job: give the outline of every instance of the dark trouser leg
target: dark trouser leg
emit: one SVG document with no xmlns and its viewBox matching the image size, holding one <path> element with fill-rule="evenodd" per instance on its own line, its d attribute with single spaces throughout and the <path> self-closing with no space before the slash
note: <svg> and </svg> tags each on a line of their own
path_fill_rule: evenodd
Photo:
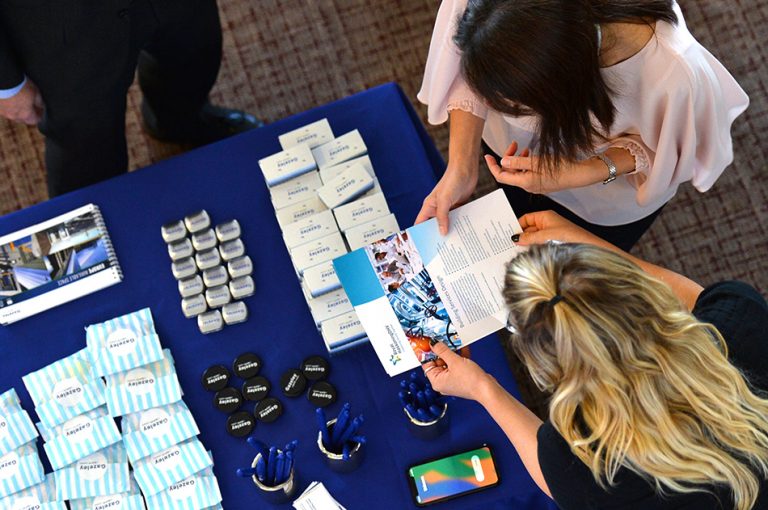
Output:
<svg viewBox="0 0 768 510">
<path fill-rule="evenodd" d="M 215 0 L 151 0 L 159 25 L 154 37 L 139 56 L 138 72 L 140 85 L 144 94 L 145 104 L 143 110 L 147 124 L 151 127 L 177 138 L 194 138 L 194 130 L 200 110 L 207 102 L 209 92 L 216 80 L 221 62 L 222 38 L 217 5 Z"/>
</svg>

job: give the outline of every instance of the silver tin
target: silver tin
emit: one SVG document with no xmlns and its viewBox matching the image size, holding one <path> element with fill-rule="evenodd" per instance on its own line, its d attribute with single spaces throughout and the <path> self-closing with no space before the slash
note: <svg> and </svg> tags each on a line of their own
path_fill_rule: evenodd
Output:
<svg viewBox="0 0 768 510">
<path fill-rule="evenodd" d="M 229 289 L 226 285 L 219 286 L 207 289 L 205 293 L 205 298 L 210 308 L 218 308 L 230 302 L 232 298 Z"/>
<path fill-rule="evenodd" d="M 296 478 L 295 469 L 292 468 L 287 480 L 281 484 L 274 486 L 265 485 L 259 481 L 257 475 L 252 475 L 253 482 L 257 487 L 261 495 L 267 502 L 277 504 L 286 503 L 292 501 L 295 497 L 299 485 Z M 252 462 L 252 468 L 255 468 L 261 453 L 258 453 Z"/>
<path fill-rule="evenodd" d="M 205 300 L 202 294 L 197 295 L 182 299 L 181 305 L 183 313 L 186 318 L 192 318 L 206 312 L 208 308 Z"/>
<path fill-rule="evenodd" d="M 244 255 L 228 262 L 227 266 L 229 274 L 233 278 L 237 278 L 248 275 L 252 274 L 253 270 L 253 266 L 250 256 Z"/>
<path fill-rule="evenodd" d="M 240 299 L 252 295 L 255 291 L 255 287 L 254 282 L 251 276 L 243 276 L 232 280 L 229 284 L 229 289 L 234 299 Z"/>
<path fill-rule="evenodd" d="M 190 257 L 183 259 L 179 260 L 172 263 L 172 273 L 176 279 L 181 279 L 186 278 L 195 274 L 197 270 L 197 267 L 195 261 L 192 257 Z"/>
<path fill-rule="evenodd" d="M 204 270 L 202 275 L 205 286 L 209 288 L 224 285 L 228 282 L 229 278 L 227 271 L 223 266 L 220 265 Z"/>
<path fill-rule="evenodd" d="M 195 260 L 197 267 L 201 270 L 205 270 L 216 266 L 221 263 L 221 258 L 217 249 L 213 248 L 205 251 L 199 252 L 195 255 Z"/>
<path fill-rule="evenodd" d="M 219 249 L 220 253 L 223 260 L 228 261 L 244 255 L 245 251 L 244 245 L 241 239 L 236 239 L 220 244 Z"/>
<path fill-rule="evenodd" d="M 191 236 L 192 245 L 196 251 L 203 251 L 215 247 L 217 244 L 217 239 L 213 229 L 208 229 L 203 231 L 196 233 Z"/>
<path fill-rule="evenodd" d="M 341 473 L 347 473 L 356 469 L 361 465 L 364 457 L 365 449 L 362 443 L 350 441 L 354 446 L 351 448 L 349 458 L 345 461 L 342 454 L 329 451 L 325 446 L 322 440 L 322 434 L 319 430 L 317 444 L 319 449 L 325 460 L 327 466 L 333 471 Z M 336 418 L 327 422 L 328 431 L 331 432 L 336 422 Z"/>
<path fill-rule="evenodd" d="M 182 297 L 188 297 L 204 293 L 205 288 L 203 282 L 203 281 L 199 275 L 195 275 L 178 281 L 178 289 Z"/>
<path fill-rule="evenodd" d="M 206 229 L 210 227 L 211 222 L 208 214 L 206 210 L 201 210 L 197 212 L 189 215 L 184 218 L 185 225 L 189 232 L 194 233 L 199 232 Z"/>
<path fill-rule="evenodd" d="M 175 261 L 192 256 L 194 252 L 193 246 L 189 239 L 186 238 L 169 244 L 168 243 L 167 247 L 170 258 Z"/>
<path fill-rule="evenodd" d="M 246 305 L 241 301 L 235 301 L 237 302 L 232 302 L 226 305 L 222 308 L 222 315 L 223 319 L 227 325 L 237 324 L 246 321 L 248 317 L 248 310 Z"/>
<path fill-rule="evenodd" d="M 207 334 L 219 331 L 224 327 L 224 323 L 221 314 L 219 310 L 213 310 L 197 316 L 198 326 L 202 334 Z"/>
<path fill-rule="evenodd" d="M 219 241 L 223 243 L 229 241 L 239 238 L 241 234 L 241 228 L 239 222 L 235 219 L 234 219 L 227 222 L 220 224 L 215 227 L 215 234 Z"/>
<path fill-rule="evenodd" d="M 450 416 L 448 413 L 448 404 L 444 403 L 442 412 L 440 416 L 429 422 L 424 422 L 420 421 L 409 413 L 407 409 L 402 408 L 408 420 L 408 430 L 416 437 L 423 440 L 430 440 L 435 439 L 443 434 L 448 430 L 450 423 Z"/>
<path fill-rule="evenodd" d="M 182 239 L 186 236 L 188 232 L 183 220 L 179 220 L 174 222 L 169 222 L 161 227 L 161 235 L 166 243 L 171 243 Z"/>
</svg>

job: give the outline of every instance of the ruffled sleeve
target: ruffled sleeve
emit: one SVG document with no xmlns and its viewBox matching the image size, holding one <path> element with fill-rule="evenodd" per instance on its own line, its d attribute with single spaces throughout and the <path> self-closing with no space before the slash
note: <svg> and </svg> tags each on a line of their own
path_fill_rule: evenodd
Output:
<svg viewBox="0 0 768 510">
<path fill-rule="evenodd" d="M 417 96 L 418 100 L 428 106 L 428 121 L 432 124 L 440 124 L 448 120 L 449 111 L 458 109 L 471 113 L 478 117 L 485 119 L 488 112 L 487 106 L 470 88 L 462 76 L 460 70 L 460 52 L 453 41 L 457 21 L 466 8 L 467 0 L 446 0 L 441 3 L 435 24 L 421 88 Z"/>
</svg>

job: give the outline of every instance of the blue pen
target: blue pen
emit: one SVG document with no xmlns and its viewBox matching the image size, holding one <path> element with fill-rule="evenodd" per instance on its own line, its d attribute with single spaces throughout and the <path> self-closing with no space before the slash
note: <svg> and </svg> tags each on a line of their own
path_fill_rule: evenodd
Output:
<svg viewBox="0 0 768 510">
<path fill-rule="evenodd" d="M 348 444 L 344 444 L 343 449 L 342 457 L 344 461 L 345 461 L 349 460 L 350 454 L 350 449 Z"/>
<path fill-rule="evenodd" d="M 342 436 L 337 444 L 338 445 L 343 445 L 347 443 L 352 436 L 356 434 L 362 424 L 364 420 L 362 414 L 354 419 L 351 424 Z"/>
<path fill-rule="evenodd" d="M 411 417 L 414 418 L 417 416 L 416 409 L 412 404 L 408 404 L 406 407 L 406 409 Z"/>
<path fill-rule="evenodd" d="M 287 452 L 292 451 L 290 452 L 294 451 L 298 443 L 298 439 L 297 441 L 296 439 L 286 444 L 285 451 Z"/>
<path fill-rule="evenodd" d="M 426 409 L 429 407 L 429 404 L 427 403 L 425 395 L 423 391 L 419 391 L 416 395 L 416 399 L 418 403 L 419 407 Z"/>
<path fill-rule="evenodd" d="M 256 469 L 254 468 L 238 468 L 236 471 L 237 476 L 242 477 L 250 477 L 255 474 L 256 474 Z"/>
<path fill-rule="evenodd" d="M 338 416 L 337 420 L 333 428 L 332 435 L 332 441 L 334 445 L 339 445 L 339 439 L 344 431 L 346 430 L 347 424 L 349 420 L 350 414 L 350 410 L 351 406 L 349 403 L 345 403 L 341 411 Z"/>
<path fill-rule="evenodd" d="M 286 452 L 285 472 L 285 479 L 287 480 L 290 476 L 293 469 L 294 457 L 293 451 L 291 450 Z"/>
<path fill-rule="evenodd" d="M 400 381 L 400 385 L 403 389 L 407 390 L 408 388 L 408 382 L 406 380 L 402 380 Z"/>
<path fill-rule="evenodd" d="M 420 408 L 417 409 L 417 414 L 418 420 L 425 423 L 428 422 L 434 421 L 434 418 L 429 415 L 424 409 Z"/>
<path fill-rule="evenodd" d="M 429 406 L 433 405 L 437 403 L 438 396 L 436 392 L 431 388 L 426 388 L 424 391 L 424 395 L 426 399 Z"/>
<path fill-rule="evenodd" d="M 266 483 L 266 476 L 267 472 L 266 465 L 266 457 L 260 456 L 257 460 L 256 467 L 257 477 L 260 482 Z"/>
<path fill-rule="evenodd" d="M 420 390 L 420 389 L 415 383 L 411 382 L 409 385 L 409 389 L 412 395 L 415 396 Z"/>
<path fill-rule="evenodd" d="M 277 454 L 276 459 L 275 473 L 275 477 L 273 481 L 273 486 L 276 486 L 284 482 L 283 475 L 285 460 L 285 455 L 282 451 Z"/>
<path fill-rule="evenodd" d="M 434 418 L 438 418 L 442 415 L 444 408 L 444 404 L 443 406 L 436 404 L 434 404 L 429 407 L 430 414 L 431 413 L 436 417 Z"/>
<path fill-rule="evenodd" d="M 398 396 L 402 405 L 404 408 L 410 403 L 408 398 L 408 394 L 406 394 L 406 393 L 402 391 L 398 393 Z"/>
<path fill-rule="evenodd" d="M 275 475 L 276 461 L 277 451 L 276 447 L 272 446 L 269 449 L 269 454 L 267 462 L 267 473 L 266 477 L 268 483 L 274 480 Z"/>
<path fill-rule="evenodd" d="M 357 443 L 364 444 L 366 443 L 366 438 L 365 436 L 355 435 L 351 437 L 351 440 Z"/>
<path fill-rule="evenodd" d="M 328 430 L 326 416 L 322 408 L 316 408 L 316 414 L 317 424 L 319 428 L 321 435 L 323 444 L 327 447 L 331 447 L 331 439 L 330 434 Z"/>
<path fill-rule="evenodd" d="M 258 450 L 258 451 L 265 459 L 268 454 L 268 447 L 262 442 L 258 440 L 255 437 L 251 436 L 247 439 L 248 444 L 249 444 Z"/>
</svg>

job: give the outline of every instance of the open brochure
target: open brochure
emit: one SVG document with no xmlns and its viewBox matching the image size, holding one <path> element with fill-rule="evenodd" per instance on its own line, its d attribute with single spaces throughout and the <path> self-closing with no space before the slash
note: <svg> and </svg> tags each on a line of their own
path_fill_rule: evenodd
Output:
<svg viewBox="0 0 768 510">
<path fill-rule="evenodd" d="M 414 368 L 435 357 L 431 350 L 431 342 L 441 341 L 457 350 L 506 326 L 507 312 L 502 295 L 506 263 L 520 251 L 510 238 L 522 230 L 502 190 L 498 190 L 450 212 L 450 229 L 446 236 L 440 235 L 436 219 L 431 219 L 334 260 L 336 272 L 382 364 L 389 375 L 393 376 Z"/>
</svg>

